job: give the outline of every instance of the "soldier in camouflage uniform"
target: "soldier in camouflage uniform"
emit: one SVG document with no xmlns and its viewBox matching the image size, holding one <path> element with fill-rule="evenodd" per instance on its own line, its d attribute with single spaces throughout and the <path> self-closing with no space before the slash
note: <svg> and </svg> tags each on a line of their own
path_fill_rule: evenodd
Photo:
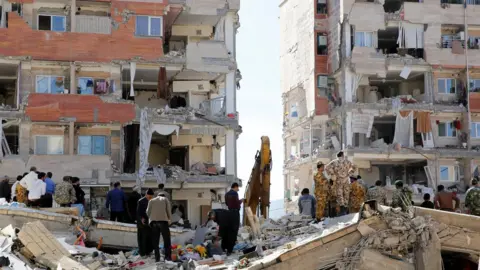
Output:
<svg viewBox="0 0 480 270">
<path fill-rule="evenodd" d="M 315 188 L 314 193 L 316 201 L 316 217 L 317 221 L 319 221 L 324 217 L 324 213 L 327 205 L 327 199 L 329 187 L 329 182 L 327 178 L 325 176 L 323 172 L 324 172 L 324 165 L 321 161 L 317 165 L 317 172 L 314 177 Z"/>
<path fill-rule="evenodd" d="M 62 183 L 58 184 L 56 187 L 54 195 L 54 199 L 56 203 L 63 207 L 66 207 L 71 205 L 71 204 L 75 203 L 76 199 L 76 196 L 74 188 L 71 182 L 70 183 L 71 179 L 69 176 L 64 176 L 63 179 Z"/>
<path fill-rule="evenodd" d="M 471 215 L 480 216 L 480 186 L 478 178 L 474 178 L 472 181 L 472 187 L 468 189 L 466 193 L 465 204 L 465 206 L 469 208 L 470 212 Z"/>
<path fill-rule="evenodd" d="M 407 210 L 409 205 L 411 205 L 412 199 L 412 191 L 406 187 L 403 187 L 403 182 L 399 180 L 398 179 L 395 183 L 396 189 L 393 193 L 392 198 L 392 207 L 395 208 L 400 207 L 405 213 Z"/>
<path fill-rule="evenodd" d="M 340 209 L 340 216 L 347 214 L 349 204 L 350 188 L 350 181 L 349 176 L 357 171 L 357 167 L 345 157 L 343 152 L 339 152 L 336 158 L 326 165 L 325 169 L 328 174 L 332 180 L 336 182 L 336 188 L 337 202 Z"/>
<path fill-rule="evenodd" d="M 336 217 L 340 212 L 340 208 L 337 203 L 337 200 L 336 189 L 337 191 L 336 182 L 331 180 L 329 182 L 329 186 L 327 198 L 329 206 L 328 207 L 328 213 L 330 218 Z"/>
<path fill-rule="evenodd" d="M 352 180 L 351 187 L 350 198 L 349 203 L 350 201 L 349 213 L 355 213 L 359 212 L 362 205 L 365 200 L 366 191 L 365 190 L 364 186 L 359 182 L 357 178 L 353 177 L 351 177 L 351 182 Z"/>
<path fill-rule="evenodd" d="M 371 200 L 375 200 L 378 204 L 387 205 L 387 198 L 385 189 L 381 186 L 383 181 L 377 180 L 374 187 L 369 188 L 367 191 L 366 199 L 367 201 Z"/>
</svg>

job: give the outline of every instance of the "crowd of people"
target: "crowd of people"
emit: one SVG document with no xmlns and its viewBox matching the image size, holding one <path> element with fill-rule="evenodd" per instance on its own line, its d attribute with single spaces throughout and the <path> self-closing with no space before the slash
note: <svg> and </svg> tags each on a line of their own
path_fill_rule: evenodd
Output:
<svg viewBox="0 0 480 270">
<path fill-rule="evenodd" d="M 0 198 L 3 198 L 7 202 L 14 202 L 23 203 L 31 207 L 37 207 L 46 208 L 53 207 L 54 200 L 59 205 L 65 207 L 76 207 L 80 209 L 80 213 L 82 216 L 85 206 L 85 193 L 80 187 L 80 179 L 77 177 L 69 176 L 65 176 L 62 183 L 56 185 L 53 179 L 53 175 L 50 171 L 46 173 L 37 171 L 37 167 L 31 167 L 30 172 L 26 172 L 22 175 L 19 175 L 13 185 L 9 185 L 9 179 L 6 175 L 0 183 Z"/>
<path fill-rule="evenodd" d="M 304 215 L 310 215 L 318 221 L 322 220 L 325 216 L 332 217 L 341 216 L 346 214 L 359 212 L 362 205 L 365 201 L 375 200 L 382 205 L 387 205 L 387 192 L 382 185 L 382 181 L 378 180 L 373 187 L 367 187 L 362 183 L 360 175 L 352 176 L 357 170 L 357 167 L 345 157 L 343 152 L 339 152 L 336 159 L 325 165 L 321 161 L 317 165 L 317 172 L 314 177 L 315 188 L 313 197 L 308 188 L 303 189 L 298 202 L 299 212 Z M 421 207 L 429 208 L 452 212 L 459 211 L 460 205 L 460 200 L 454 192 L 447 191 L 443 185 L 438 185 L 436 194 L 432 203 L 430 194 L 424 194 L 424 201 L 421 205 Z M 409 206 L 414 204 L 412 200 L 412 190 L 404 186 L 403 181 L 397 180 L 395 185 L 390 206 L 406 211 Z M 472 186 L 467 190 L 465 200 L 465 205 L 468 209 L 468 213 L 472 215 L 480 216 L 480 182 L 477 176 L 472 181 Z M 330 180 L 326 178 L 324 171 L 330 176 Z"/>
</svg>

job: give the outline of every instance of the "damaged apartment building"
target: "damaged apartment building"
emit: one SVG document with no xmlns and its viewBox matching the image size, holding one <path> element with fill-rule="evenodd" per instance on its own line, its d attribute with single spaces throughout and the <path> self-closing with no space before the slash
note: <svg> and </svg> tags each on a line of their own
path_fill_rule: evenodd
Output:
<svg viewBox="0 0 480 270">
<path fill-rule="evenodd" d="M 284 99 L 285 184 L 286 198 L 290 200 L 306 187 L 312 188 L 315 165 L 318 161 L 329 162 L 341 148 L 359 168 L 359 173 L 369 186 L 380 180 L 389 187 L 396 180 L 402 180 L 409 185 L 423 185 L 435 190 L 437 185 L 454 186 L 461 193 L 470 185 L 471 176 L 478 175 L 480 140 L 480 49 L 480 13 L 475 9 L 478 2 L 467 0 L 465 9 L 462 1 L 424 0 L 420 1 L 380 0 L 304 1 L 286 0 L 281 3 L 281 35 L 282 87 Z"/>
<path fill-rule="evenodd" d="M 202 213 L 210 208 L 213 201 L 217 201 L 236 178 L 236 139 L 241 132 L 236 109 L 236 93 L 241 77 L 236 61 L 235 38 L 239 23 L 239 0 L 212 0 L 202 1 L 168 0 L 82 1 L 72 0 L 52 1 L 24 0 L 19 2 L 0 0 L 0 117 L 2 122 L 0 175 L 7 175 L 13 180 L 34 165 L 41 171 L 52 172 L 57 183 L 66 175 L 79 177 L 88 199 L 87 209 L 93 213 L 103 207 L 106 194 L 112 182 L 119 181 L 128 192 L 133 186 L 156 187 L 158 183 L 165 183 L 174 203 L 183 209 L 185 218 L 194 226 L 202 221 Z M 225 151 L 225 168 L 219 166 L 222 147 Z"/>
</svg>

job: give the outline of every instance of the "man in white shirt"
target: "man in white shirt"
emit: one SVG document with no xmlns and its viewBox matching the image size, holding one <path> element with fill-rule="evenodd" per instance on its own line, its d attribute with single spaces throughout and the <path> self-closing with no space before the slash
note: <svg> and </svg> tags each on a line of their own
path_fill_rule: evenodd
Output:
<svg viewBox="0 0 480 270">
<path fill-rule="evenodd" d="M 42 206 L 42 197 L 45 195 L 46 191 L 46 184 L 44 181 L 46 177 L 46 173 L 41 172 L 39 173 L 38 174 L 38 179 L 34 182 L 33 182 L 28 194 L 28 199 L 30 207 L 31 206 Z"/>
</svg>

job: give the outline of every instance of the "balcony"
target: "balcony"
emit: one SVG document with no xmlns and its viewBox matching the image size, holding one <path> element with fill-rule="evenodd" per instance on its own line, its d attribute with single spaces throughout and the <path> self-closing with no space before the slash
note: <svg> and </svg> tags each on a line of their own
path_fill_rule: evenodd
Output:
<svg viewBox="0 0 480 270">
<path fill-rule="evenodd" d="M 412 23 L 429 24 L 435 22 L 435 24 L 464 24 L 464 9 L 463 4 L 455 4 L 452 2 L 462 3 L 464 1 L 453 1 L 450 3 L 444 3 L 440 0 L 424 0 L 421 2 L 404 2 L 404 20 Z M 480 6 L 476 5 L 468 5 L 467 20 L 469 24 L 476 25 L 480 24 Z"/>
<path fill-rule="evenodd" d="M 220 73 L 228 73 L 236 69 L 236 65 L 232 55 L 228 51 L 223 41 L 201 41 L 199 42 L 189 43 L 186 48 L 186 67 L 187 69 L 199 72 Z"/>
<path fill-rule="evenodd" d="M 204 114 L 210 118 L 221 118 L 225 117 L 226 110 L 225 109 L 225 98 L 226 97 L 222 96 L 221 97 L 213 98 L 212 99 L 203 101 L 200 105 L 200 111 L 206 113 Z"/>
</svg>

